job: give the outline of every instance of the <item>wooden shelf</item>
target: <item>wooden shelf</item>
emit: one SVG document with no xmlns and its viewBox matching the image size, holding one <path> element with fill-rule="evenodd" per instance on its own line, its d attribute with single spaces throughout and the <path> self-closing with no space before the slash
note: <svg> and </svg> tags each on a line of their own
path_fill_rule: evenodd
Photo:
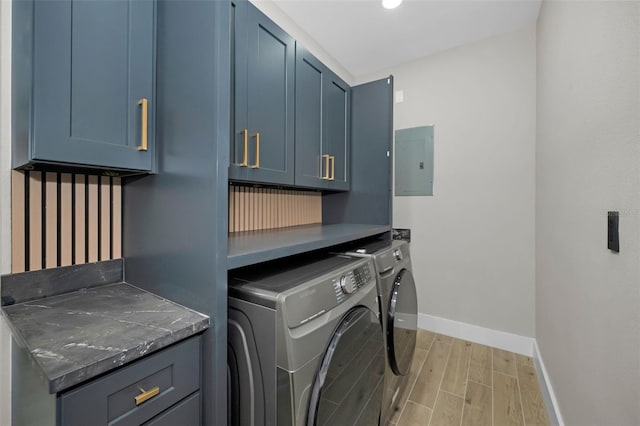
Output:
<svg viewBox="0 0 640 426">
<path fill-rule="evenodd" d="M 391 227 L 387 225 L 347 224 L 321 225 L 317 224 L 270 230 L 230 233 L 228 241 L 228 269 L 232 269 L 302 253 L 335 245 L 375 235 L 389 231 Z"/>
</svg>

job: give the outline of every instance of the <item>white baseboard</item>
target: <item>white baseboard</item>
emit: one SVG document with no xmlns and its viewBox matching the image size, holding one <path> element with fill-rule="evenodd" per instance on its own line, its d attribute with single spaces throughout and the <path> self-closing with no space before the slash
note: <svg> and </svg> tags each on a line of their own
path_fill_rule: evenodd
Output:
<svg viewBox="0 0 640 426">
<path fill-rule="evenodd" d="M 430 315 L 418 313 L 418 328 L 494 347 L 529 356 L 534 358 L 535 367 L 541 387 L 544 401 L 548 413 L 550 424 L 554 426 L 565 426 L 558 403 L 536 341 L 534 338 L 514 334 Z"/>
<path fill-rule="evenodd" d="M 535 367 L 538 374 L 538 379 L 540 383 L 544 401 L 547 411 L 549 417 L 550 425 L 555 426 L 565 426 L 559 407 L 559 405 L 554 392 L 546 369 L 536 340 L 534 342 L 534 357 Z"/>
<path fill-rule="evenodd" d="M 528 356 L 533 356 L 535 340 L 532 338 L 474 325 L 425 314 L 418 313 L 418 326 L 419 328 L 469 341 L 486 345 Z"/>
</svg>

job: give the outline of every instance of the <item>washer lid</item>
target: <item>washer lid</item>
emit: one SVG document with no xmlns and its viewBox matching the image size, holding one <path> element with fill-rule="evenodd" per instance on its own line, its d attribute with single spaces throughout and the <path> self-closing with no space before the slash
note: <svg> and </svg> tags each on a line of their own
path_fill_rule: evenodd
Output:
<svg viewBox="0 0 640 426">
<path fill-rule="evenodd" d="M 303 284 L 325 276 L 328 280 L 337 270 L 361 263 L 362 259 L 343 255 L 320 255 L 316 254 L 312 257 L 298 260 L 285 259 L 252 266 L 232 271 L 229 277 L 229 294 L 234 297 L 262 305 L 271 308 L 276 308 L 277 299 L 279 295 Z"/>
<path fill-rule="evenodd" d="M 409 244 L 404 241 L 394 240 L 392 241 L 382 240 L 359 246 L 347 252 L 348 255 L 352 255 L 361 256 L 365 255 L 373 257 L 376 267 L 377 273 L 383 275 L 388 273 L 400 262 L 404 259 L 409 258 Z"/>
</svg>

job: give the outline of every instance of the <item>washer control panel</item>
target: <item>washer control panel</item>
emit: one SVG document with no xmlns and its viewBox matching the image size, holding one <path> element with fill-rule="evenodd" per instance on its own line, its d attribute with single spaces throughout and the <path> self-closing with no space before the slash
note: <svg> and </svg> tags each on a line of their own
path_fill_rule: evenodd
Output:
<svg viewBox="0 0 640 426">
<path fill-rule="evenodd" d="M 358 288 L 361 287 L 371 280 L 371 274 L 368 263 L 367 263 L 353 270 L 353 275 L 355 279 L 356 284 Z"/>
<path fill-rule="evenodd" d="M 345 275 L 341 276 L 339 281 L 342 292 L 346 294 L 350 294 L 356 291 L 357 287 L 352 275 L 353 274 L 347 274 L 349 275 Z"/>
<path fill-rule="evenodd" d="M 399 248 L 395 248 L 397 249 L 394 249 L 393 253 L 396 260 L 399 261 L 403 260 L 403 256 L 402 252 Z"/>
<path fill-rule="evenodd" d="M 341 276 L 333 282 L 337 302 L 340 303 L 345 300 L 345 296 L 354 293 L 361 287 L 367 284 L 372 279 L 372 274 L 369 267 L 369 262 L 352 270 Z"/>
</svg>

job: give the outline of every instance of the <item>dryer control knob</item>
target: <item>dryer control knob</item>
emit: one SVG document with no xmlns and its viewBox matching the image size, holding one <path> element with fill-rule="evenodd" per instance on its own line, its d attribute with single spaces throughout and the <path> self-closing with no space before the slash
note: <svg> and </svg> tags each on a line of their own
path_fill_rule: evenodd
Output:
<svg viewBox="0 0 640 426">
<path fill-rule="evenodd" d="M 348 279 L 347 276 L 342 276 L 340 279 L 340 285 L 342 290 L 344 294 L 349 294 L 353 293 L 356 289 L 356 287 L 353 281 Z"/>
<path fill-rule="evenodd" d="M 397 261 L 401 261 L 403 257 L 402 255 L 402 251 L 399 249 L 395 249 L 393 253 L 395 258 Z"/>
</svg>

